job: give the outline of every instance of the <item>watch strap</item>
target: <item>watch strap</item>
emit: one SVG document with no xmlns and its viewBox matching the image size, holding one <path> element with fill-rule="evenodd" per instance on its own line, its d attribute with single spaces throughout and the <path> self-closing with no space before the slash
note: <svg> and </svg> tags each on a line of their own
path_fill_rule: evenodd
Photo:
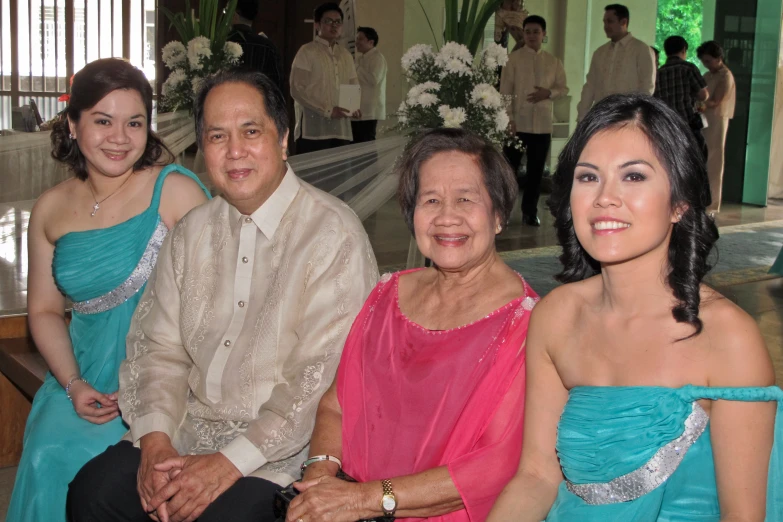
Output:
<svg viewBox="0 0 783 522">
<path fill-rule="evenodd" d="M 384 478 L 381 483 L 383 490 L 383 500 L 387 497 L 391 497 L 395 502 L 395 507 L 390 511 L 386 511 L 383 501 L 381 506 L 385 517 L 389 517 L 393 516 L 396 510 L 396 498 L 393 491 L 392 485 L 390 480 Z"/>
</svg>

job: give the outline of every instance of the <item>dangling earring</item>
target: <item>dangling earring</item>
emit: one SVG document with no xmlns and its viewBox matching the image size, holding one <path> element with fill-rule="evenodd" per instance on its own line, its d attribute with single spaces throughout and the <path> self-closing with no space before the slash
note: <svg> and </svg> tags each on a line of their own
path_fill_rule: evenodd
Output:
<svg viewBox="0 0 783 522">
<path fill-rule="evenodd" d="M 69 133 L 69 139 L 74 140 L 76 140 L 76 137 L 72 134 L 74 133 Z"/>
</svg>

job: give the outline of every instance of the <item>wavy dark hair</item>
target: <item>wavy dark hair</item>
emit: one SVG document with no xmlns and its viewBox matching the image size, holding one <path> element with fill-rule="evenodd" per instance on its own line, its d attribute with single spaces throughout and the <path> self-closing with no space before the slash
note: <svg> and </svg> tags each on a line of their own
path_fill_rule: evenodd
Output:
<svg viewBox="0 0 783 522">
<path fill-rule="evenodd" d="M 579 242 L 574 229 L 570 201 L 574 172 L 582 151 L 595 135 L 608 129 L 635 126 L 647 136 L 659 160 L 667 171 L 670 184 L 671 206 L 683 205 L 687 206 L 680 220 L 673 226 L 668 251 L 669 272 L 666 280 L 677 301 L 671 312 L 676 321 L 691 324 L 695 331 L 690 337 L 700 334 L 703 326 L 699 317 L 700 297 L 700 284 L 710 268 L 708 257 L 718 237 L 718 231 L 713 219 L 705 212 L 711 201 L 706 167 L 698 145 L 684 120 L 661 100 L 642 94 L 610 95 L 597 103 L 578 125 L 573 135 L 559 156 L 558 165 L 553 178 L 553 191 L 548 203 L 554 218 L 558 238 L 563 250 L 560 260 L 564 268 L 555 278 L 563 284 L 582 280 L 600 273 L 600 264 L 587 253 Z"/>
<path fill-rule="evenodd" d="M 146 109 L 147 125 L 147 140 L 145 150 L 133 167 L 136 171 L 159 163 L 161 158 L 166 152 L 169 161 L 173 160 L 173 155 L 158 136 L 153 132 L 151 124 L 152 108 L 152 87 L 142 71 L 122 59 L 114 58 L 106 58 L 91 62 L 73 76 L 69 105 L 59 119 L 53 126 L 51 134 L 52 149 L 51 154 L 54 159 L 66 164 L 78 179 L 87 180 L 86 160 L 80 150 L 77 142 L 70 138 L 69 118 L 74 123 L 79 122 L 83 111 L 91 109 L 107 95 L 118 89 L 135 90 L 140 94 Z"/>
</svg>

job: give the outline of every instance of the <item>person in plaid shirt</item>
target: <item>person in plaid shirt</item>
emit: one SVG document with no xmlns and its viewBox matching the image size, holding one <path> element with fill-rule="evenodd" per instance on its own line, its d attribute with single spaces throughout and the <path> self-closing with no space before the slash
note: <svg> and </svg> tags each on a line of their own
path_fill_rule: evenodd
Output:
<svg viewBox="0 0 783 522">
<path fill-rule="evenodd" d="M 695 107 L 697 103 L 706 101 L 709 96 L 706 82 L 702 76 L 697 66 L 686 61 L 688 48 L 686 40 L 680 36 L 671 36 L 664 41 L 664 50 L 667 56 L 667 62 L 659 68 L 654 95 L 672 107 L 688 124 L 706 159 L 706 144 L 701 131 L 703 127 L 702 119 Z"/>
</svg>

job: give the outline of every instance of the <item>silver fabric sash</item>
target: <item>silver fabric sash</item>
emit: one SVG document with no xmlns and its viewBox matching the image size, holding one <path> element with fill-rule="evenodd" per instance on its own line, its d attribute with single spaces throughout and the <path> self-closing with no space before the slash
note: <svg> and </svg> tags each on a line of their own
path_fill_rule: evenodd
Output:
<svg viewBox="0 0 783 522">
<path fill-rule="evenodd" d="M 689 448 L 695 443 L 705 430 L 710 418 L 697 402 L 693 402 L 692 411 L 685 421 L 685 428 L 683 433 L 680 437 L 660 448 L 646 464 L 636 470 L 605 483 L 576 484 L 566 481 L 567 489 L 584 500 L 587 504 L 594 505 L 610 504 L 634 500 L 652 491 L 666 481 L 674 472 L 682 461 Z"/>
<path fill-rule="evenodd" d="M 72 311 L 83 314 L 96 314 L 104 312 L 122 304 L 138 292 L 148 280 L 156 263 L 159 250 L 168 232 L 167 228 L 163 222 L 159 220 L 157 226 L 152 235 L 139 262 L 130 275 L 120 286 L 96 298 L 72 303 Z"/>
</svg>

